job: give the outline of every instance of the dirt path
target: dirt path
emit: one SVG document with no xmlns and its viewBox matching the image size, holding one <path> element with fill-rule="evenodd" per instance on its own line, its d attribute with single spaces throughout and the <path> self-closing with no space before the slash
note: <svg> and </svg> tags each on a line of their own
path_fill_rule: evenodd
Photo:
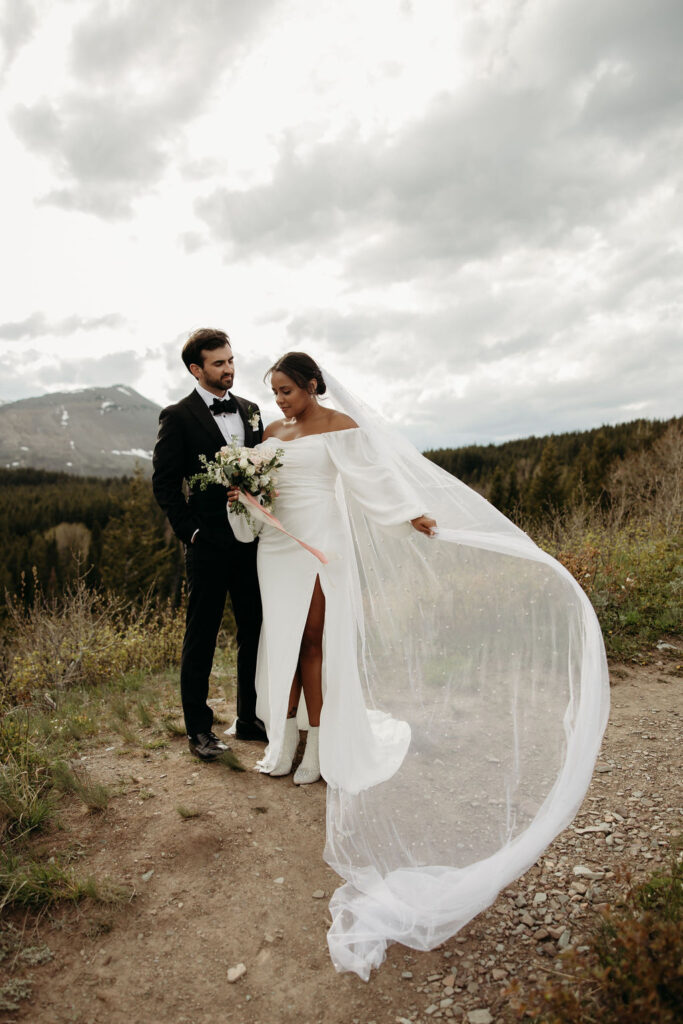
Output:
<svg viewBox="0 0 683 1024">
<path fill-rule="evenodd" d="M 547 850 L 540 862 L 455 938 L 427 955 L 395 945 L 369 983 L 334 971 L 327 953 L 328 899 L 340 880 L 323 862 L 325 785 L 297 788 L 288 779 L 274 780 L 250 771 L 240 774 L 192 760 L 181 738 L 168 749 L 124 756 L 117 747 L 90 753 L 86 764 L 94 777 L 119 788 L 104 815 L 81 814 L 75 806 L 61 818 L 67 827 L 51 840 L 55 853 L 69 851 L 80 872 L 126 882 L 135 888 L 135 899 L 117 908 L 68 908 L 43 919 L 35 936 L 49 945 L 54 958 L 26 974 L 34 984 L 32 999 L 0 1020 L 52 1024 L 145 1024 L 159 1020 L 174 1024 L 208 1024 L 218 1020 L 240 1024 L 375 1024 L 452 1020 L 483 1024 L 513 1020 L 504 991 L 514 977 L 525 987 L 561 966 L 556 959 L 565 944 L 579 944 L 597 905 L 609 901 L 617 889 L 616 869 L 629 867 L 639 875 L 666 861 L 669 836 L 680 826 L 683 713 L 683 679 L 671 662 L 648 668 L 613 668 L 612 715 L 597 770 L 579 817 Z M 234 744 L 246 765 L 253 765 L 262 748 L 255 744 Z M 247 973 L 233 985 L 227 982 L 228 967 L 244 963 Z M 579 864 L 601 877 L 579 877 L 573 871 Z M 200 813 L 183 819 L 177 807 Z"/>
</svg>

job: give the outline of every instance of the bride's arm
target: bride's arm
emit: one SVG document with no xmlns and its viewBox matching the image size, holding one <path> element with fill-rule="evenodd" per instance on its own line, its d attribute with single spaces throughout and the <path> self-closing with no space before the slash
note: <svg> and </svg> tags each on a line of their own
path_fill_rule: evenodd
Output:
<svg viewBox="0 0 683 1024">
<path fill-rule="evenodd" d="M 326 435 L 328 452 L 340 474 L 345 489 L 360 505 L 371 520 L 382 526 L 397 526 L 410 523 L 417 531 L 431 536 L 437 523 L 425 514 L 418 495 L 412 493 L 401 477 L 400 468 L 389 458 L 382 455 L 366 432 L 359 428 L 342 430 Z"/>
</svg>

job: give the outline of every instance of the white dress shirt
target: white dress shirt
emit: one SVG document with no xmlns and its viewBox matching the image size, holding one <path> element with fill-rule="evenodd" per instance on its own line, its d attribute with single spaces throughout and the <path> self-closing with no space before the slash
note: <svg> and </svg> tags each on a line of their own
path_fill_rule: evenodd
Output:
<svg viewBox="0 0 683 1024">
<path fill-rule="evenodd" d="M 238 412 L 235 413 L 222 413 L 213 417 L 227 444 L 234 440 L 242 446 L 245 440 L 245 432 L 243 420 Z M 217 396 L 203 388 L 198 382 L 195 389 L 206 404 L 209 410 Z M 193 544 L 199 531 L 197 528 L 192 535 L 190 543 Z"/>
<path fill-rule="evenodd" d="M 228 443 L 234 439 L 239 445 L 243 445 L 245 440 L 245 431 L 243 421 L 238 411 L 234 413 L 224 413 L 214 416 L 215 421 L 224 437 Z M 217 396 L 203 388 L 198 382 L 195 389 L 205 402 L 208 408 L 210 408 Z M 228 391 L 224 398 L 232 397 Z"/>
</svg>

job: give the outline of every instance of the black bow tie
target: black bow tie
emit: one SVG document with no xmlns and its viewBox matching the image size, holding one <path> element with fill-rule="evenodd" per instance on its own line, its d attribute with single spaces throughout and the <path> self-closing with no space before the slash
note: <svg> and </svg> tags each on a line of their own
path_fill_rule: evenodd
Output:
<svg viewBox="0 0 683 1024">
<path fill-rule="evenodd" d="M 231 396 L 228 400 L 215 399 L 210 407 L 210 411 L 216 416 L 229 413 L 237 413 L 237 404 L 234 397 Z"/>
</svg>

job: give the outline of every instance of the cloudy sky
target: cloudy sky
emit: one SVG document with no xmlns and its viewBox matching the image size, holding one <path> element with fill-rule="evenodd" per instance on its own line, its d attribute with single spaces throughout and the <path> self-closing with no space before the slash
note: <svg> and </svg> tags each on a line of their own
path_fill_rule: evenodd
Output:
<svg viewBox="0 0 683 1024">
<path fill-rule="evenodd" d="M 683 5 L 680 0 L 240 0 L 0 0 L 0 143 L 3 159 L 0 331 L 0 401 L 79 386 L 127 383 L 162 405 L 185 394 L 191 382 L 178 357 L 182 341 L 195 326 L 218 326 L 230 332 L 239 366 L 235 390 L 268 406 L 262 375 L 272 360 L 287 349 L 306 349 L 424 447 L 493 441 L 683 412 Z"/>
</svg>

